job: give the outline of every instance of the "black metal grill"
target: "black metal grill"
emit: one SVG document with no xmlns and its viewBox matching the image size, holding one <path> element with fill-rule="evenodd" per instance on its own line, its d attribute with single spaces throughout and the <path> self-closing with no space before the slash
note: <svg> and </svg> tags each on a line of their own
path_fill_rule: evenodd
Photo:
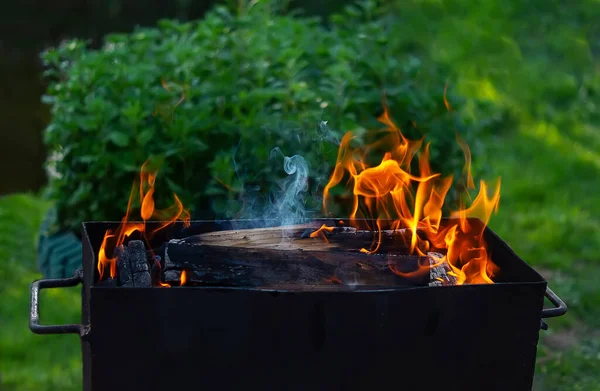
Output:
<svg viewBox="0 0 600 391">
<path fill-rule="evenodd" d="M 78 333 L 82 344 L 84 389 L 90 391 L 198 389 L 211 390 L 372 390 L 392 387 L 409 390 L 531 390 L 539 332 L 545 325 L 542 319 L 563 315 L 567 307 L 547 286 L 547 282 L 520 258 L 488 227 L 483 233 L 493 260 L 502 271 L 494 285 L 426 286 L 349 290 L 294 290 L 239 287 L 128 288 L 97 286 L 96 257 L 106 228 L 116 228 L 119 222 L 92 222 L 83 224 L 83 270 L 70 279 L 36 281 L 32 285 L 30 330 L 39 334 Z M 76 285 L 82 282 L 82 325 L 39 325 L 38 294 L 40 289 Z M 231 222 L 193 222 L 188 229 L 179 224 L 170 232 L 172 237 L 231 228 Z M 554 304 L 555 308 L 543 309 L 544 295 Z M 166 231 L 163 236 L 154 238 L 157 244 L 168 239 Z"/>
</svg>

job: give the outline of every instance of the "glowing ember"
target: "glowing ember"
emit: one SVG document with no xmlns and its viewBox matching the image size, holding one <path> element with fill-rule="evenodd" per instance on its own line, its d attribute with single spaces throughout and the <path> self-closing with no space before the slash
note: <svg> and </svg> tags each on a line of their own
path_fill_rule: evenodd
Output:
<svg viewBox="0 0 600 391">
<path fill-rule="evenodd" d="M 182 270 L 180 278 L 180 286 L 184 286 L 186 284 L 187 280 L 187 274 L 185 270 Z"/>
<path fill-rule="evenodd" d="M 327 282 L 331 284 L 337 285 L 342 284 L 342 281 L 337 277 L 335 276 L 331 276 L 333 277 L 326 278 L 326 282 Z"/>
<path fill-rule="evenodd" d="M 140 171 L 139 182 L 135 182 L 132 188 L 129 199 L 125 216 L 123 218 L 119 227 L 114 230 L 110 229 L 106 231 L 98 256 L 98 265 L 99 279 L 102 280 L 105 275 L 106 269 L 109 269 L 110 277 L 115 279 L 116 275 L 116 258 L 112 256 L 112 251 L 123 243 L 129 236 L 135 232 L 139 233 L 147 243 L 153 234 L 179 220 L 189 226 L 189 212 L 183 208 L 182 204 L 178 197 L 174 194 L 174 204 L 169 208 L 162 210 L 156 210 L 153 197 L 154 191 L 154 186 L 157 174 L 157 170 L 152 170 L 148 168 L 150 162 L 146 161 L 142 166 Z M 131 222 L 131 218 L 136 200 L 136 195 L 140 196 L 137 201 L 140 203 L 140 216 L 143 222 Z M 158 227 L 151 230 L 147 229 L 146 222 L 152 219 L 163 222 Z M 158 283 L 162 286 L 168 287 L 168 284 Z"/>
<path fill-rule="evenodd" d="M 446 261 L 452 270 L 448 273 L 457 278 L 457 284 L 493 283 L 492 278 L 497 268 L 492 262 L 482 235 L 492 213 L 497 210 L 500 194 L 500 181 L 498 181 L 492 196 L 488 195 L 486 182 L 481 181 L 479 193 L 470 206 L 451 212 L 452 224 L 441 226 L 443 205 L 453 180 L 452 176 L 443 177 L 438 173 L 433 173 L 429 161 L 429 143 L 422 148 L 423 140 L 408 140 L 392 122 L 386 106 L 383 115 L 377 119 L 386 126 L 377 142 L 364 147 L 350 147 L 354 137 L 351 131 L 346 133 L 341 142 L 334 171 L 324 190 L 323 204 L 324 212 L 331 201 L 330 190 L 347 179 L 353 195 L 353 205 L 350 217 L 350 223 L 358 229 L 358 219 L 375 219 L 377 236 L 372 248 L 360 250 L 371 255 L 379 250 L 384 221 L 392 221 L 391 228 L 397 230 L 404 228 L 411 231 L 409 253 L 424 256 L 427 251 L 435 251 L 446 255 L 441 261 Z M 471 154 L 465 142 L 457 138 L 465 156 L 466 189 L 475 188 L 471 174 Z M 385 152 L 380 163 L 371 167 L 367 164 L 369 153 L 383 148 Z M 419 151 L 418 159 L 419 175 L 410 174 L 413 158 Z M 324 226 L 310 236 L 324 237 Z M 470 224 L 468 218 L 479 218 L 484 224 Z M 398 274 L 407 275 L 397 270 L 390 263 L 390 268 Z M 433 265 L 420 265 L 421 269 L 428 270 Z M 445 97 L 446 108 L 451 109 Z"/>
</svg>

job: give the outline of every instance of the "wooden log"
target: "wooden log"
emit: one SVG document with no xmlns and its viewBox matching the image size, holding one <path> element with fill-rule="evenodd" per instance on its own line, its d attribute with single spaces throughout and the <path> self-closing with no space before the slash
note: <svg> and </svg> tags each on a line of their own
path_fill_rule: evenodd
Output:
<svg viewBox="0 0 600 391">
<path fill-rule="evenodd" d="M 149 266 L 146 255 L 146 250 L 143 241 L 137 240 L 131 240 L 127 246 L 122 245 L 116 248 L 115 252 L 117 259 L 117 273 L 120 286 L 129 287 L 148 287 L 152 286 L 152 279 L 149 270 Z"/>
<path fill-rule="evenodd" d="M 169 242 L 165 249 L 165 269 L 164 278 L 167 283 L 177 285 L 179 274 L 169 272 L 186 270 L 188 278 L 188 285 L 243 286 L 277 287 L 292 286 L 298 289 L 311 289 L 317 286 L 340 286 L 348 288 L 374 287 L 425 286 L 430 282 L 428 269 L 421 266 L 430 264 L 429 258 L 410 255 L 386 254 L 366 254 L 359 251 L 317 251 L 298 249 L 251 248 L 219 245 L 209 245 L 199 242 L 191 243 L 186 240 L 176 239 Z M 399 275 L 392 270 L 404 272 L 408 277 Z"/>
<path fill-rule="evenodd" d="M 298 248 L 299 245 L 305 245 L 312 241 L 305 241 L 294 244 L 297 240 L 310 239 L 310 234 L 319 228 L 319 225 L 311 224 L 304 224 L 300 225 L 234 230 L 228 230 L 211 232 L 185 238 L 185 241 L 189 243 L 200 243 L 208 245 L 234 247 L 255 248 L 272 248 L 291 249 Z M 335 227 L 336 231 L 344 231 L 355 232 L 355 229 L 347 227 Z"/>
<path fill-rule="evenodd" d="M 407 229 L 374 231 L 360 230 L 350 227 L 331 227 L 327 230 L 323 230 L 315 237 L 310 236 L 321 228 L 313 224 L 307 224 L 298 226 L 275 227 L 252 229 L 217 231 L 184 238 L 185 242 L 212 246 L 227 247 L 286 250 L 335 251 L 349 251 L 365 249 L 370 250 L 375 248 L 379 242 L 379 252 L 407 253 L 407 249 L 410 245 L 412 234 L 411 230 Z M 417 245 L 424 254 L 429 250 L 428 243 L 419 236 Z"/>
</svg>

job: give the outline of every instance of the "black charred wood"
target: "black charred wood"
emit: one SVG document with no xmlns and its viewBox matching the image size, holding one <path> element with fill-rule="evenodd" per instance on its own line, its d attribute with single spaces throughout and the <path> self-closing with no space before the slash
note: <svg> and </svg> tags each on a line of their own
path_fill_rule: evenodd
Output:
<svg viewBox="0 0 600 391">
<path fill-rule="evenodd" d="M 105 279 L 98 282 L 97 285 L 97 286 L 110 287 L 114 287 L 118 286 L 118 280 L 111 277 L 109 277 Z"/>
<path fill-rule="evenodd" d="M 131 240 L 127 246 L 122 245 L 115 249 L 115 253 L 117 258 L 117 272 L 120 285 L 126 287 L 148 287 L 152 286 L 152 279 L 149 270 L 149 264 L 147 259 L 146 250 L 143 242 L 139 240 Z"/>
<path fill-rule="evenodd" d="M 132 274 L 130 266 L 129 252 L 126 246 L 121 245 L 115 249 L 114 253 L 117 259 L 117 274 L 119 282 L 119 285 L 126 286 L 132 283 Z"/>
<path fill-rule="evenodd" d="M 370 255 L 358 252 L 338 252 L 293 250 L 285 251 L 269 248 L 265 249 L 213 246 L 196 243 L 189 243 L 184 240 L 173 240 L 168 243 L 165 253 L 165 282 L 172 284 L 179 282 L 181 270 L 186 269 L 188 285 L 244 286 L 279 287 L 283 285 L 306 286 L 342 285 L 354 287 L 361 286 L 405 286 L 426 285 L 430 282 L 428 270 L 420 271 L 418 265 L 429 264 L 428 258 L 408 255 L 376 254 Z M 394 269 L 408 274 L 414 272 L 409 276 L 399 276 L 389 267 L 391 263 Z"/>
</svg>

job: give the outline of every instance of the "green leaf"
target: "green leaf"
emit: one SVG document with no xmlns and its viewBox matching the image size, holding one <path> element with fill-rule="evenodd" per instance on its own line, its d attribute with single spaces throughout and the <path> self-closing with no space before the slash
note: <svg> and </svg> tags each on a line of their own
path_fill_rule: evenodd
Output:
<svg viewBox="0 0 600 391">
<path fill-rule="evenodd" d="M 118 132 L 113 131 L 108 133 L 108 139 L 115 144 L 120 147 L 127 147 L 129 144 L 129 136 L 126 134 Z"/>
</svg>

